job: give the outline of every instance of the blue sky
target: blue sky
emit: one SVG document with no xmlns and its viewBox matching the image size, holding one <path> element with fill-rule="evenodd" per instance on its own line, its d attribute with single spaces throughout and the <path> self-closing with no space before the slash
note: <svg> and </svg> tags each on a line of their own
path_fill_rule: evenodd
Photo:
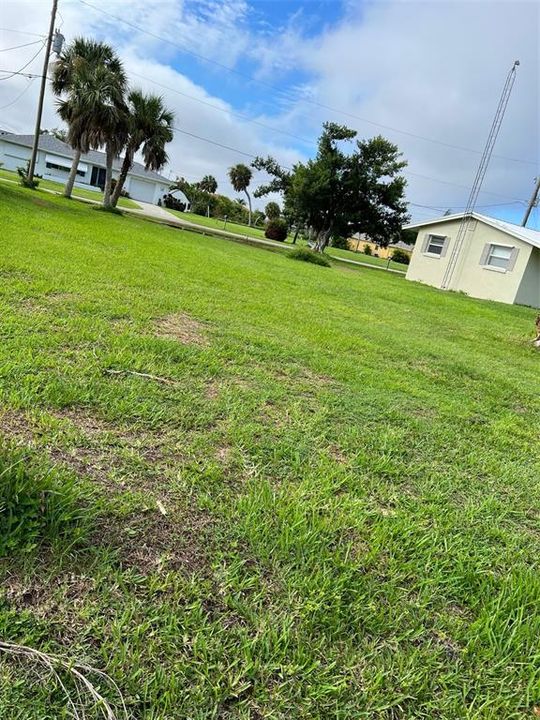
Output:
<svg viewBox="0 0 540 720">
<path fill-rule="evenodd" d="M 59 0 L 60 23 L 67 40 L 80 33 L 111 41 L 123 58 L 133 83 L 161 93 L 177 116 L 178 131 L 170 149 L 170 172 L 193 180 L 214 173 L 222 190 L 228 193 L 227 168 L 249 155 L 272 154 L 286 166 L 311 155 L 323 121 L 332 120 L 350 125 L 364 138 L 381 133 L 398 145 L 409 163 L 406 173 L 411 214 L 415 220 L 436 216 L 446 209 L 459 210 L 466 202 L 506 74 L 515 58 L 522 60 L 515 87 L 478 203 L 480 212 L 519 222 L 540 168 L 539 119 L 539 4 L 517 0 L 386 0 L 382 2 L 351 0 L 322 2 L 233 0 L 91 0 Z M 2 26 L 21 32 L 46 32 L 50 4 L 43 0 L 3 0 Z M 37 93 L 36 83 L 1 118 L 7 128 L 27 133 Z M 16 77 L 0 84 L 0 106 L 17 98 L 29 80 Z M 24 65 L 31 47 L 1 58 L 8 68 Z M 52 96 L 46 98 L 44 124 L 58 125 Z M 11 47 L 21 36 L 4 32 L 0 38 L 1 47 Z M 256 188 L 265 178 L 256 174 L 252 183 Z M 39 70 L 39 58 L 30 70 Z M 532 219 L 538 228 L 537 210 Z"/>
</svg>

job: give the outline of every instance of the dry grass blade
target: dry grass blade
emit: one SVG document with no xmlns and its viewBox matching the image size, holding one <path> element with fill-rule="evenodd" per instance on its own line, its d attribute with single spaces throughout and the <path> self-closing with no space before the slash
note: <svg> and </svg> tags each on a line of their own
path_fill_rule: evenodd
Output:
<svg viewBox="0 0 540 720">
<path fill-rule="evenodd" d="M 173 385 L 177 385 L 178 383 L 171 379 L 158 376 L 147 373 L 138 372 L 125 369 L 126 370 L 105 369 L 104 372 L 111 375 L 131 375 L 148 379 L 156 381 L 161 383 Z"/>
<path fill-rule="evenodd" d="M 64 694 L 72 713 L 74 720 L 86 720 L 87 715 L 82 702 L 85 690 L 93 702 L 94 706 L 106 720 L 129 720 L 127 709 L 121 692 L 115 681 L 102 671 L 82 663 L 72 662 L 57 656 L 51 655 L 29 647 L 8 642 L 0 641 L 0 651 L 10 655 L 27 658 L 47 668 L 58 683 Z M 101 693 L 91 681 L 87 675 L 97 675 L 104 680 L 106 684 L 113 688 L 118 697 L 121 708 L 121 715 L 116 713 L 110 703 Z M 62 679 L 59 671 L 63 672 L 72 678 L 77 696 L 82 705 L 79 709 L 72 698 L 72 694 Z"/>
</svg>

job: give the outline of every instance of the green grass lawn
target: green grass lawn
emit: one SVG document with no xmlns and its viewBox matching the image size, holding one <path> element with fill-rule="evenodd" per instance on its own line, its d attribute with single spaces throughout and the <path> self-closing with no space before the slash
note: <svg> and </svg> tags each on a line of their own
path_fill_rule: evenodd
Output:
<svg viewBox="0 0 540 720">
<path fill-rule="evenodd" d="M 330 247 L 325 251 L 330 255 L 354 261 L 391 269 L 398 270 L 402 272 L 406 272 L 408 266 L 390 260 L 390 264 L 387 259 L 366 255 L 361 252 L 357 253 L 353 251 Z"/>
<path fill-rule="evenodd" d="M 289 260 L 285 255 L 94 210 L 90 207 L 3 183 L 0 187 L 0 554 L 0 638 L 95 665 L 110 674 L 124 694 L 130 715 L 138 720 L 217 719 L 507 720 L 530 717 L 540 701 L 540 444 L 540 356 L 531 346 L 534 310 L 481 301 L 413 284 L 391 274 L 336 266 L 328 269 Z M 67 717 L 63 695 L 50 677 L 35 675 L 29 662 L 14 661 L 0 652 L 0 716 L 15 720 Z"/>
<path fill-rule="evenodd" d="M 167 211 L 185 221 L 214 229 L 225 230 L 234 233 L 256 237 L 265 238 L 264 229 L 256 227 L 250 227 L 246 225 L 231 222 L 211 217 L 210 218 L 193 213 L 187 212 L 181 212 L 173 209 L 165 208 Z"/>
<path fill-rule="evenodd" d="M 92 200 L 96 202 L 101 202 L 102 198 L 102 193 L 89 190 L 75 186 L 73 189 L 73 196 Z M 39 178 L 39 188 L 43 189 L 52 190 L 63 194 L 64 184 L 48 179 Z M 125 208 L 139 209 L 140 207 L 133 199 L 123 197 L 119 199 L 118 206 Z M 0 178 L 17 181 L 18 182 L 19 178 L 16 172 L 0 169 Z"/>
</svg>

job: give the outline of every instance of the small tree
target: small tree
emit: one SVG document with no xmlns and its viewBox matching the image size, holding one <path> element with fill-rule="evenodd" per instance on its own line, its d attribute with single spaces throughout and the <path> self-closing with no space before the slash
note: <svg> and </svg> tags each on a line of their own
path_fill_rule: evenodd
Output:
<svg viewBox="0 0 540 720">
<path fill-rule="evenodd" d="M 363 247 L 363 253 L 368 256 L 372 256 L 373 254 L 372 247 L 367 242 Z"/>
<path fill-rule="evenodd" d="M 270 220 L 267 224 L 265 231 L 265 236 L 266 238 L 282 242 L 286 240 L 288 231 L 287 224 L 285 220 L 281 218 L 275 218 Z"/>
<path fill-rule="evenodd" d="M 249 167 L 241 163 L 229 168 L 229 177 L 233 187 L 236 192 L 245 192 L 248 202 L 249 209 L 248 220 L 248 225 L 251 226 L 251 215 L 252 211 L 251 206 L 251 198 L 249 194 L 248 189 L 252 176 L 252 172 Z"/>
<path fill-rule="evenodd" d="M 265 210 L 266 217 L 270 220 L 280 217 L 281 213 L 280 208 L 277 202 L 271 201 L 266 205 Z"/>
<path fill-rule="evenodd" d="M 403 251 L 402 249 L 398 248 L 394 249 L 391 257 L 392 261 L 405 265 L 409 265 L 410 261 L 410 258 L 407 252 Z"/>
</svg>

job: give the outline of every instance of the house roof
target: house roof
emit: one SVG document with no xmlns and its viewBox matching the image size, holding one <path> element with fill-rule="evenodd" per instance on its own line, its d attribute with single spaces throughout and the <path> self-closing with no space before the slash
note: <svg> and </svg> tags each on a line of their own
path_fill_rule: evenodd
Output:
<svg viewBox="0 0 540 720">
<path fill-rule="evenodd" d="M 518 225 L 473 212 L 470 214 L 472 218 L 491 226 L 535 247 L 540 248 L 540 231 Z M 415 229 L 434 224 L 439 224 L 450 221 L 461 220 L 465 214 L 462 213 L 444 216 L 407 225 L 404 229 Z"/>
<path fill-rule="evenodd" d="M 54 154 L 70 158 L 73 158 L 73 150 L 70 145 L 47 133 L 43 133 L 39 138 L 38 149 Z M 140 177 L 149 180 L 158 181 L 170 184 L 170 180 L 156 172 L 150 170 L 146 170 L 142 164 L 134 162 L 129 174 L 133 176 Z M 6 132 L 1 132 L 2 140 L 26 147 L 33 147 L 34 135 L 13 134 Z M 81 161 L 102 167 L 105 167 L 106 155 L 101 152 L 92 150 L 81 156 Z M 114 158 L 113 165 L 114 169 L 120 170 L 123 159 L 122 157 Z"/>
</svg>

